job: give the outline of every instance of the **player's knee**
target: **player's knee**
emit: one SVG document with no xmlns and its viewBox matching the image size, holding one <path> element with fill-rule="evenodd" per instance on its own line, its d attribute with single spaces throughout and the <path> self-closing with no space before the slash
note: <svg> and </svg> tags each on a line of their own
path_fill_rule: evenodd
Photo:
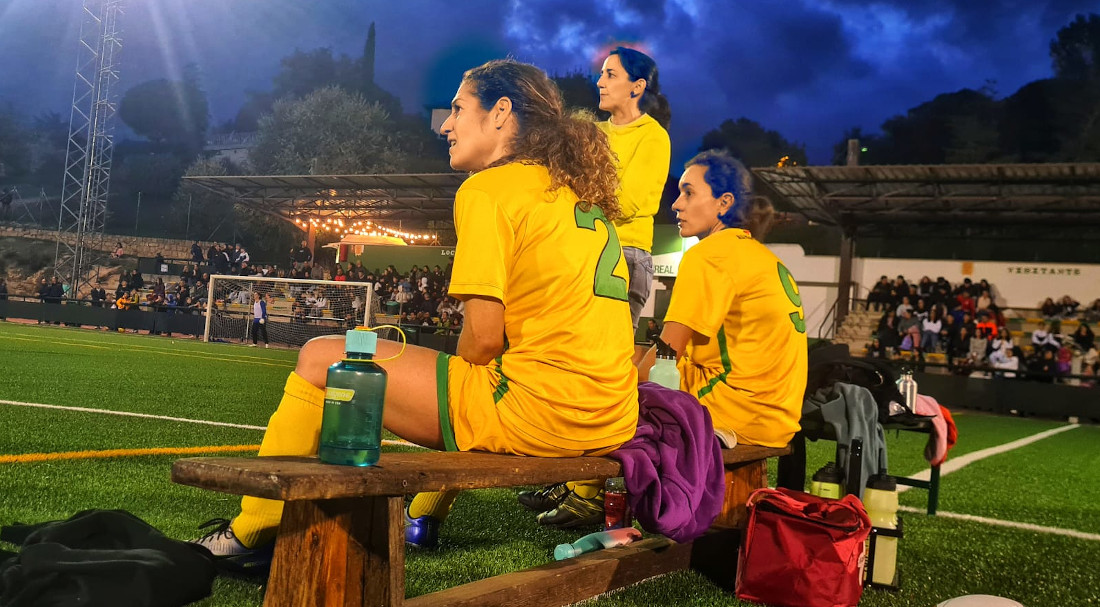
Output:
<svg viewBox="0 0 1100 607">
<path fill-rule="evenodd" d="M 304 379 L 319 387 L 324 386 L 328 367 L 343 358 L 344 352 L 344 337 L 340 335 L 329 335 L 311 339 L 300 349 L 295 372 Z"/>
</svg>

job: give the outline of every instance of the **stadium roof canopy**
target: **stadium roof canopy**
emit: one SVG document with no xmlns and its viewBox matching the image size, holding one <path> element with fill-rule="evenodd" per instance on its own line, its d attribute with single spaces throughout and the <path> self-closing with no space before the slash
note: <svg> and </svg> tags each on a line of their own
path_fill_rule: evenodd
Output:
<svg viewBox="0 0 1100 607">
<path fill-rule="evenodd" d="M 303 176 L 193 176 L 184 178 L 185 184 L 212 192 L 231 201 L 267 214 L 276 215 L 288 220 L 303 216 L 336 216 L 360 219 L 401 222 L 403 226 L 445 228 L 453 225 L 453 205 L 455 194 L 467 175 L 462 173 L 440 173 L 436 174 L 402 174 Z"/>
<path fill-rule="evenodd" d="M 982 229 L 991 234 L 1019 233 L 1029 229 L 1065 230 L 1080 227 L 1100 228 L 1100 162 L 1045 164 L 823 166 L 769 167 L 752 169 L 760 185 L 758 192 L 770 197 L 780 209 L 799 212 L 812 222 L 843 227 L 848 234 L 920 237 L 920 233 L 904 229 L 920 226 L 962 231 L 971 236 Z"/>
</svg>

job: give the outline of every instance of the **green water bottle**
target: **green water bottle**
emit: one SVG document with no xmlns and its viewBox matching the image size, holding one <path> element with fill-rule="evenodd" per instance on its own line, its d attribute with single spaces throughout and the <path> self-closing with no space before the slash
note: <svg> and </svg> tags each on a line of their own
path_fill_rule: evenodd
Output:
<svg viewBox="0 0 1100 607">
<path fill-rule="evenodd" d="M 387 378 L 385 370 L 371 360 L 377 349 L 377 336 L 374 332 L 362 330 L 347 331 L 345 346 L 346 358 L 332 365 L 328 370 L 318 456 L 323 463 L 356 466 L 370 466 L 378 461 L 381 442 L 383 408 Z"/>
</svg>

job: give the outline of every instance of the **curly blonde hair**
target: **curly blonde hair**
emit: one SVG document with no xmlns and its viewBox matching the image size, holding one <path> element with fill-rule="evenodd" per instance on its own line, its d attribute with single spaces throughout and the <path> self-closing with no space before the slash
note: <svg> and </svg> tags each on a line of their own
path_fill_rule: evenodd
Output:
<svg viewBox="0 0 1100 607">
<path fill-rule="evenodd" d="M 490 108 L 502 97 L 510 99 L 519 126 L 517 135 L 510 147 L 511 153 L 490 165 L 497 166 L 513 162 L 537 164 L 546 167 L 551 179 L 551 191 L 566 186 L 576 194 L 586 209 L 595 204 L 610 221 L 622 215 L 617 196 L 619 184 L 615 160 L 605 135 L 595 125 L 593 115 L 581 112 L 567 113 L 558 87 L 543 71 L 532 65 L 506 59 L 490 61 L 465 73 L 462 81 L 470 83 L 483 108 Z"/>
</svg>

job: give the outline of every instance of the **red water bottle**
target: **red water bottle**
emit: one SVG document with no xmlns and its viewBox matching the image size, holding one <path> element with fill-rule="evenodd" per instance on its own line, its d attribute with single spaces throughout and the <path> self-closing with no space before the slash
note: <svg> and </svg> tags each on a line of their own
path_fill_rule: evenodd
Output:
<svg viewBox="0 0 1100 607">
<path fill-rule="evenodd" d="M 627 502 L 627 491 L 622 477 L 615 477 L 606 479 L 604 492 L 605 530 L 610 530 L 631 527 L 633 524 L 629 506 Z"/>
</svg>

